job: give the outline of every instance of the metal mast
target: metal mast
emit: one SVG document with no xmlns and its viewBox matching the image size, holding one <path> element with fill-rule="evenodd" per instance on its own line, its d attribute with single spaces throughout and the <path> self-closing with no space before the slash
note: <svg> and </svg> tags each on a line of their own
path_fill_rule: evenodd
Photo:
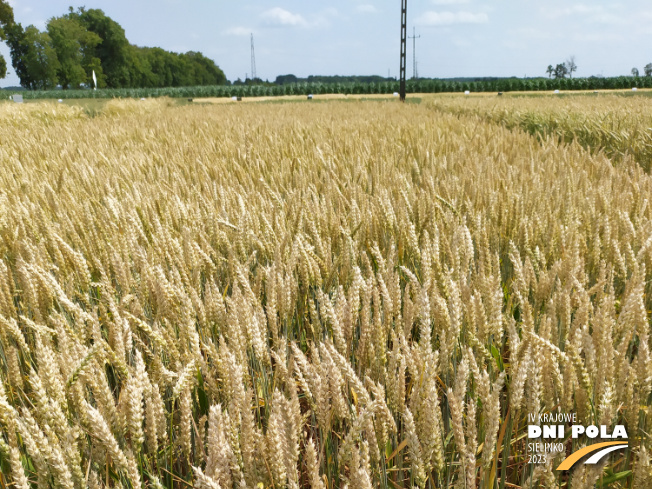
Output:
<svg viewBox="0 0 652 489">
<path fill-rule="evenodd" d="M 413 79 L 416 79 L 418 76 L 417 68 L 416 53 L 416 39 L 418 39 L 422 36 L 416 36 L 416 31 L 414 27 L 413 28 L 413 35 L 408 38 L 413 40 Z"/>
<path fill-rule="evenodd" d="M 406 53 L 407 31 L 407 0 L 401 0 L 401 40 L 400 63 L 400 100 L 405 102 L 406 94 Z"/>
<path fill-rule="evenodd" d="M 256 71 L 255 51 L 254 48 L 254 41 L 253 32 L 251 35 L 251 64 L 252 80 L 254 80 L 257 78 Z"/>
</svg>

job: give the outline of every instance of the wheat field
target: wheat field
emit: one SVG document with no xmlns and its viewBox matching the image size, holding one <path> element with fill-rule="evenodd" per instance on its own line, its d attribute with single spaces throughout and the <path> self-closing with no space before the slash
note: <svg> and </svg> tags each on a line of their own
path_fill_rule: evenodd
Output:
<svg viewBox="0 0 652 489">
<path fill-rule="evenodd" d="M 613 160 L 576 142 L 537 137 L 487 117 L 492 101 L 468 111 L 461 97 L 458 102 L 409 104 L 388 101 L 227 105 L 170 107 L 165 100 L 111 101 L 93 118 L 80 108 L 42 104 L 0 106 L 0 489 L 187 488 L 215 489 L 348 488 L 652 488 L 650 453 L 652 445 L 650 325 L 652 260 L 652 179 L 632 155 Z M 630 446 L 595 465 L 580 465 L 569 473 L 554 470 L 567 453 L 529 464 L 526 431 L 528 413 L 574 412 L 583 424 L 626 425 Z M 568 454 L 583 442 L 566 439 Z"/>
<path fill-rule="evenodd" d="M 576 96 L 529 96 L 492 98 L 462 97 L 443 96 L 430 99 L 430 103 L 438 109 L 457 114 L 473 114 L 490 121 L 502 124 L 509 128 L 517 127 L 541 139 L 550 138 L 566 143 L 575 141 L 592 153 L 601 152 L 616 163 L 628 158 L 634 159 L 648 172 L 652 171 L 652 96 L 629 96 L 625 93 L 594 92 Z"/>
</svg>

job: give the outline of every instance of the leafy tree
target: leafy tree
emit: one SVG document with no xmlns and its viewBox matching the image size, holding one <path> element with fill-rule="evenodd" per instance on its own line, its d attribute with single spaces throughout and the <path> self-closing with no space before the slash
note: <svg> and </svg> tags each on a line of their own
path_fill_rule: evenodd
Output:
<svg viewBox="0 0 652 489">
<path fill-rule="evenodd" d="M 12 8 L 6 0 L 0 0 L 0 36 L 3 36 L 2 39 L 5 39 L 3 34 L 1 34 L 2 31 L 2 27 L 14 24 L 14 17 Z"/>
<path fill-rule="evenodd" d="M 88 53 L 91 58 L 95 57 L 99 59 L 105 76 L 105 82 L 108 87 L 115 88 L 133 86 L 130 82 L 130 70 L 128 64 L 129 58 L 133 59 L 133 54 L 123 28 L 100 9 L 86 9 L 82 7 L 75 12 L 70 12 L 69 17 L 78 19 L 81 24 L 89 31 L 98 35 L 102 42 L 91 48 Z"/>
<path fill-rule="evenodd" d="M 639 71 L 635 66 L 631 71 L 632 76 L 637 77 L 639 77 Z"/>
<path fill-rule="evenodd" d="M 559 64 L 557 64 L 554 70 L 554 77 L 557 79 L 564 79 L 568 73 L 568 67 L 563 63 Z"/>
<path fill-rule="evenodd" d="M 298 83 L 298 79 L 295 75 L 291 74 L 286 74 L 288 75 L 281 75 L 277 76 L 275 81 L 274 83 L 278 85 L 293 84 Z"/>
<path fill-rule="evenodd" d="M 155 87 L 180 86 L 215 85 L 222 85 L 226 83 L 226 77 L 220 68 L 211 60 L 207 58 L 200 53 L 191 51 L 184 54 L 179 54 L 166 51 L 160 48 L 150 48 L 134 47 L 144 63 L 145 67 L 144 77 L 142 86 Z"/>
<path fill-rule="evenodd" d="M 6 0 L 0 0 L 0 40 L 7 40 L 11 53 L 13 65 L 22 85 L 27 88 L 48 88 L 60 83 L 63 88 L 77 88 L 82 84 L 90 85 L 93 70 L 96 74 L 99 87 L 107 86 L 113 88 L 219 85 L 228 83 L 222 70 L 210 59 L 198 52 L 190 51 L 184 54 L 169 52 L 159 48 L 142 48 L 129 43 L 121 26 L 99 9 L 70 8 L 68 14 L 49 19 L 46 32 L 42 33 L 32 26 L 25 29 L 13 21 L 13 13 Z M 0 56 L 0 79 L 7 70 L 4 61 Z"/>
<path fill-rule="evenodd" d="M 185 59 L 182 56 L 175 53 L 169 53 L 168 59 L 171 66 L 173 77 L 173 81 L 172 86 L 178 87 L 179 86 L 190 86 L 194 85 L 194 74 L 192 65 Z"/>
<path fill-rule="evenodd" d="M 222 85 L 226 83 L 226 77 L 223 71 L 216 65 L 214 61 L 204 56 L 201 52 L 190 51 L 181 56 L 189 60 L 194 67 L 195 77 L 194 85 Z"/>
<path fill-rule="evenodd" d="M 50 19 L 47 26 L 48 33 L 52 41 L 52 45 L 56 51 L 60 66 L 58 73 L 59 82 L 63 88 L 78 88 L 81 83 L 90 83 L 92 70 L 96 68 L 101 72 L 101 65 L 100 60 L 92 55 L 94 48 L 103 41 L 96 33 L 88 31 L 75 17 L 66 16 Z"/>
<path fill-rule="evenodd" d="M 555 72 L 555 70 L 552 65 L 548 65 L 546 72 L 548 75 L 550 79 Z"/>
<path fill-rule="evenodd" d="M 27 47 L 21 42 L 24 36 L 24 30 L 21 24 L 12 24 L 4 27 L 4 33 L 8 47 L 9 47 L 13 66 L 16 74 L 21 81 L 22 86 L 23 80 L 27 80 L 27 74 L 24 56 L 26 55 Z"/>
<path fill-rule="evenodd" d="M 138 48 L 148 64 L 150 69 L 144 86 L 155 87 L 161 87 L 172 86 L 173 77 L 171 67 L 168 61 L 168 53 L 164 50 L 160 48 Z"/>
<path fill-rule="evenodd" d="M 568 58 L 565 63 L 566 68 L 570 78 L 572 78 L 572 76 L 573 72 L 577 71 L 577 67 L 574 55 Z"/>
<path fill-rule="evenodd" d="M 151 83 L 152 72 L 150 64 L 140 48 L 136 46 L 130 45 L 126 51 L 126 60 L 123 68 L 124 84 L 125 87 L 135 87 L 158 86 Z"/>
<path fill-rule="evenodd" d="M 0 40 L 3 41 L 7 40 L 7 35 L 6 30 L 12 26 L 14 22 L 13 10 L 6 0 L 0 0 Z M 7 66 L 6 61 L 2 55 L 0 55 L 0 79 L 5 78 L 7 71 Z"/>
<path fill-rule="evenodd" d="M 644 68 L 644 70 L 645 76 L 650 77 L 652 76 L 652 63 L 648 63 Z"/>
<path fill-rule="evenodd" d="M 24 29 L 19 23 L 6 28 L 7 40 L 11 53 L 12 63 L 23 87 L 30 89 L 47 89 L 55 87 L 58 81 L 57 75 L 60 65 L 58 61 L 56 52 L 52 46 L 52 40 L 46 32 L 40 32 L 33 24 Z"/>
</svg>

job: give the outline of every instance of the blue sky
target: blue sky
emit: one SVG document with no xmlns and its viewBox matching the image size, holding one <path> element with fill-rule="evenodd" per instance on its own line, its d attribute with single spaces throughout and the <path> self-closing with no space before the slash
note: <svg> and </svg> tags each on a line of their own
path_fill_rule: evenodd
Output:
<svg viewBox="0 0 652 489">
<path fill-rule="evenodd" d="M 400 38 L 400 0 L 335 0 L 320 2 L 305 0 L 237 1 L 191 0 L 85 0 L 77 5 L 69 0 L 10 0 L 17 20 L 24 25 L 33 24 L 43 29 L 49 18 L 65 13 L 70 5 L 102 9 L 123 26 L 130 42 L 145 46 L 157 46 L 176 51 L 198 50 L 214 59 L 231 81 L 250 73 L 250 34 L 254 33 L 258 76 L 273 81 L 277 75 L 292 73 L 302 77 L 312 74 L 372 74 L 398 76 Z M 408 22 L 410 34 L 416 27 L 419 76 L 434 77 L 479 76 L 544 76 L 547 65 L 559 63 L 574 54 L 578 67 L 577 76 L 629 74 L 635 65 L 642 73 L 644 65 L 652 61 L 652 2 L 646 0 L 575 2 L 571 0 L 408 0 Z M 16 85 L 18 81 L 10 67 L 10 75 L 0 82 L 0 86 Z M 412 42 L 408 47 L 408 76 L 412 75 Z M 0 50 L 8 60 L 8 51 L 3 43 Z"/>
</svg>

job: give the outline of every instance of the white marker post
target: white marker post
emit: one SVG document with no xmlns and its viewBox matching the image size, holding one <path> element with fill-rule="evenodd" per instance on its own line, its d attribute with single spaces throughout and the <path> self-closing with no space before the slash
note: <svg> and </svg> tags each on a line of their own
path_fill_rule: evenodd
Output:
<svg viewBox="0 0 652 489">
<path fill-rule="evenodd" d="M 97 80 L 96 75 L 94 69 L 92 72 L 92 76 L 94 84 L 94 90 L 98 89 L 97 88 Z"/>
</svg>

